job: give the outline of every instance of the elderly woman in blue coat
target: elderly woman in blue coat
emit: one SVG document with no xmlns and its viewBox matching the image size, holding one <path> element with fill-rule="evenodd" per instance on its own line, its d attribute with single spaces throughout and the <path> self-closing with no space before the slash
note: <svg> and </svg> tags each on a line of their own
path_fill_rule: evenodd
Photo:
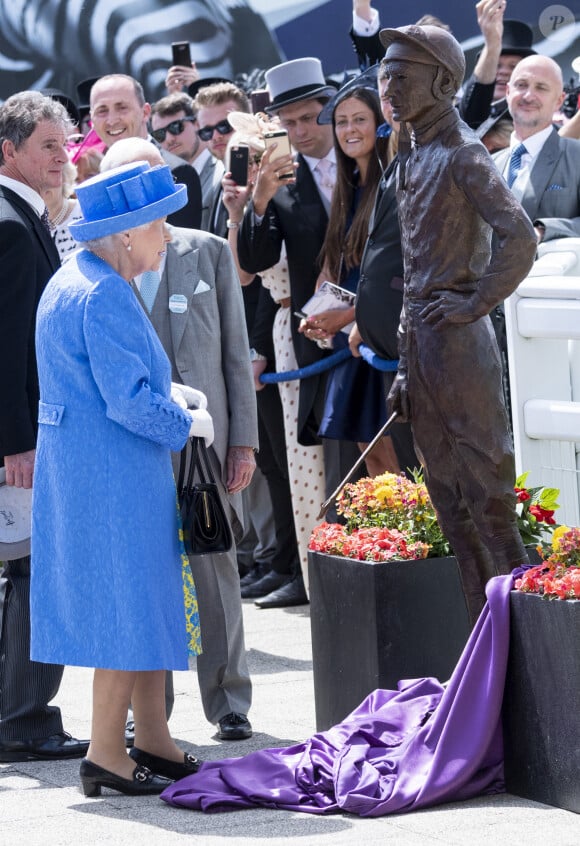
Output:
<svg viewBox="0 0 580 846">
<path fill-rule="evenodd" d="M 171 781 L 195 771 L 200 763 L 179 749 L 170 736 L 165 715 L 164 671 L 189 668 L 176 497 L 169 451 L 181 449 L 192 434 L 213 441 L 213 424 L 201 392 L 175 393 L 168 359 L 150 323 L 128 284 L 137 274 L 158 269 L 169 237 L 164 217 L 186 203 L 186 188 L 174 184 L 169 168 L 140 162 L 95 176 L 77 189 L 83 218 L 70 226 L 73 236 L 85 246 L 55 274 L 43 294 L 37 314 L 37 354 L 41 396 L 33 497 L 31 604 L 31 658 L 36 661 L 95 667 L 91 742 L 80 772 L 85 795 L 100 795 L 102 785 L 131 795 L 160 793 Z M 132 701 L 135 720 L 135 746 L 127 756 L 124 735 L 127 708 Z"/>
</svg>

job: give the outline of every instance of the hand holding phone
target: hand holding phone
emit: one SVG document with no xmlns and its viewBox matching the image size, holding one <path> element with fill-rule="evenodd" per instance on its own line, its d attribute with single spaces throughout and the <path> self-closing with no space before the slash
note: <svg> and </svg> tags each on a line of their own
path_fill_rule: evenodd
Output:
<svg viewBox="0 0 580 846">
<path fill-rule="evenodd" d="M 191 67 L 192 61 L 189 42 L 174 42 L 171 44 L 172 52 L 172 62 L 174 66 Z"/>
<path fill-rule="evenodd" d="M 287 131 L 285 130 L 277 130 L 264 133 L 264 142 L 267 151 L 276 143 L 276 148 L 269 161 L 274 162 L 278 159 L 292 156 L 292 152 Z M 290 172 L 279 174 L 279 179 L 294 178 L 295 174 L 293 170 Z"/>
<path fill-rule="evenodd" d="M 241 145 L 231 147 L 229 155 L 229 170 L 231 173 L 231 177 L 238 186 L 246 186 L 248 179 L 249 147 L 245 145 Z"/>
</svg>

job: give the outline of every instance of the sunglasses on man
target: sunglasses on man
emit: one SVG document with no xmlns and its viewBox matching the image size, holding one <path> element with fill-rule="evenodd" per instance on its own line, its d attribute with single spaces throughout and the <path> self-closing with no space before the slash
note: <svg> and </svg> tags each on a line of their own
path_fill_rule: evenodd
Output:
<svg viewBox="0 0 580 846">
<path fill-rule="evenodd" d="M 151 130 L 151 136 L 159 143 L 163 143 L 165 140 L 168 132 L 174 136 L 182 134 L 185 128 L 185 122 L 195 122 L 197 117 L 191 116 L 174 120 L 164 127 L 159 129 Z"/>
<path fill-rule="evenodd" d="M 197 134 L 202 141 L 209 141 L 216 130 L 221 136 L 233 133 L 233 128 L 226 118 L 215 125 L 207 125 L 197 130 Z"/>
</svg>

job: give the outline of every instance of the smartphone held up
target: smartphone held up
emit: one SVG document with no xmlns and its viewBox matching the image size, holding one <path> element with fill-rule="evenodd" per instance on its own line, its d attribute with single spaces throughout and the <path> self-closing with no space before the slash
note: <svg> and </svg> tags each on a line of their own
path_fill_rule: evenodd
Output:
<svg viewBox="0 0 580 846">
<path fill-rule="evenodd" d="M 249 147 L 245 145 L 232 146 L 229 155 L 229 171 L 234 182 L 239 186 L 246 186 L 248 181 Z"/>
<path fill-rule="evenodd" d="M 192 60 L 189 42 L 174 42 L 171 44 L 172 52 L 172 62 L 174 66 L 191 67 L 192 63 Z"/>
<path fill-rule="evenodd" d="M 282 129 L 264 133 L 264 141 L 266 150 L 270 149 L 276 143 L 276 148 L 273 153 L 270 161 L 274 162 L 278 159 L 292 156 L 292 152 L 287 131 Z M 279 179 L 289 179 L 294 178 L 294 169 L 289 172 L 279 174 Z"/>
</svg>

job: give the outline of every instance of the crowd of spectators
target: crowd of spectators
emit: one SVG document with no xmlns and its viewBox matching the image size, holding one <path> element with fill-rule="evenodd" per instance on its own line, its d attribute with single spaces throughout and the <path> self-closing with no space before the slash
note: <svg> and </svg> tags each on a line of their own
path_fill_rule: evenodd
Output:
<svg viewBox="0 0 580 846">
<path fill-rule="evenodd" d="M 168 216 L 172 239 L 150 295 L 145 296 L 140 274 L 130 281 L 137 301 L 146 310 L 171 363 L 173 381 L 205 391 L 216 434 L 211 455 L 239 550 L 190 561 L 197 586 L 204 651 L 197 664 L 204 713 L 224 740 L 250 737 L 251 683 L 245 657 L 241 598 L 249 598 L 265 609 L 308 604 L 307 543 L 322 501 L 333 492 L 387 418 L 386 398 L 394 375 L 381 373 L 360 357 L 361 342 L 382 358 L 397 359 L 396 334 L 403 298 L 403 263 L 395 193 L 399 158 L 417 142 L 393 116 L 380 37 L 381 20 L 369 0 L 353 0 L 352 39 L 362 72 L 338 90 L 314 56 L 264 67 L 267 104 L 253 110 L 251 92 L 225 77 L 201 77 L 195 65 L 167 69 L 164 96 L 149 104 L 141 80 L 118 72 L 79 81 L 78 103 L 62 92 L 48 89 L 36 125 L 22 124 L 0 136 L 0 250 L 3 280 L 14 266 L 19 271 L 0 290 L 0 357 L 18 363 L 1 374 L 0 453 L 9 485 L 31 488 L 37 427 L 38 388 L 34 358 L 35 314 L 42 290 L 60 264 L 72 260 L 78 246 L 67 226 L 82 219 L 75 186 L 101 171 L 140 160 L 170 167 L 175 182 L 187 185 L 188 203 Z M 531 220 L 537 242 L 580 235 L 580 111 L 568 119 L 561 110 L 565 95 L 561 70 L 553 59 L 536 54 L 527 23 L 505 19 L 506 0 L 480 0 L 475 8 L 484 43 L 473 70 L 457 96 L 457 111 L 492 155 L 498 171 Z M 88 744 L 69 737 L 48 704 L 59 684 L 60 668 L 41 680 L 16 642 L 28 637 L 27 590 L 31 559 L 5 565 L 1 578 L 0 761 L 31 757 L 66 757 L 84 754 Z M 373 476 L 386 471 L 409 473 L 417 466 L 410 423 L 398 423 L 367 458 L 366 472 Z M 334 283 L 354 295 L 350 304 L 309 315 L 304 310 L 323 282 Z M 23 157 L 29 138 L 46 124 L 58 130 L 49 153 L 34 147 Z M 247 174 L 235 181 L 230 168 L 232 149 L 247 148 Z M 300 370 L 296 381 L 267 382 L 260 377 L 284 370 Z M 325 371 L 324 362 L 342 348 L 353 355 Z M 270 135 L 285 131 L 293 152 L 281 156 L 282 136 L 271 146 Z M 501 350 L 504 343 L 501 305 L 493 319 Z M 0 108 L 0 132 L 9 118 L 9 99 Z M 453 28 L 429 15 L 416 24 Z M 34 682 L 22 693 L 24 665 Z M 172 690 L 168 673 L 166 711 L 171 712 Z M 130 715 L 125 729 L 128 745 L 134 738 Z"/>
</svg>

